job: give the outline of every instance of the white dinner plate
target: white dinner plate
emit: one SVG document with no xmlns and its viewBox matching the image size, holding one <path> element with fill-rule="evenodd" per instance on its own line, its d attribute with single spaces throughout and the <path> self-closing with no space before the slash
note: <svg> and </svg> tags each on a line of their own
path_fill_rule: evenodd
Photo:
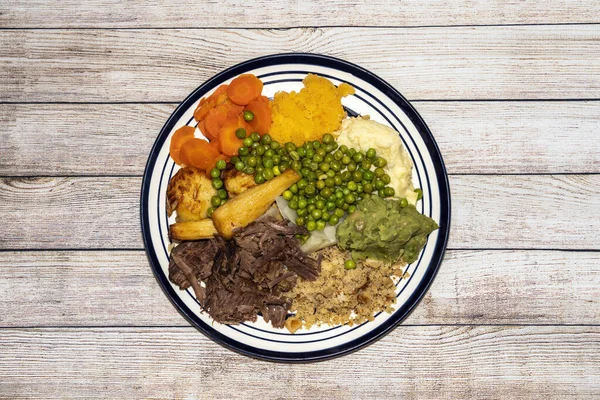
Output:
<svg viewBox="0 0 600 400">
<path fill-rule="evenodd" d="M 368 345 L 391 331 L 415 308 L 433 280 L 443 258 L 450 228 L 450 193 L 447 175 L 441 155 L 431 132 L 413 106 L 394 88 L 371 72 L 343 60 L 316 54 L 293 53 L 266 56 L 244 62 L 219 73 L 198 87 L 177 107 L 160 132 L 150 153 L 143 178 L 141 200 L 141 218 L 144 243 L 153 272 L 166 295 L 189 322 L 211 339 L 237 352 L 254 357 L 276 361 L 299 362 L 322 360 L 345 354 Z M 423 199 L 417 203 L 417 210 L 435 220 L 441 228 L 431 234 L 417 261 L 407 267 L 409 278 L 396 280 L 396 301 L 393 313 L 378 313 L 372 321 L 353 326 L 344 325 L 315 327 L 292 334 L 283 329 L 274 329 L 260 318 L 256 322 L 231 325 L 216 323 L 207 313 L 202 312 L 192 289 L 182 290 L 168 280 L 169 249 L 170 241 L 168 235 L 169 218 L 166 212 L 166 191 L 169 180 L 180 169 L 169 156 L 170 138 L 177 129 L 185 125 L 196 126 L 193 113 L 201 98 L 211 94 L 213 90 L 242 73 L 253 73 L 264 82 L 263 94 L 270 97 L 276 92 L 302 89 L 302 80 L 309 72 L 326 77 L 336 85 L 345 82 L 354 87 L 356 93 L 341 100 L 349 114 L 368 115 L 374 120 L 390 126 L 398 132 L 414 164 L 413 183 L 423 191 Z"/>
</svg>

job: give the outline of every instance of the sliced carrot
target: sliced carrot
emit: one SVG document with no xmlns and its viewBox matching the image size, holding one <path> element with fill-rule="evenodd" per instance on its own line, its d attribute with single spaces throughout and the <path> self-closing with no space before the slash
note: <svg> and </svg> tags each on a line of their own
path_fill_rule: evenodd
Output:
<svg viewBox="0 0 600 400">
<path fill-rule="evenodd" d="M 198 124 L 198 127 L 202 134 L 206 137 L 207 137 L 207 133 L 205 125 L 205 120 L 201 120 Z"/>
<path fill-rule="evenodd" d="M 271 112 L 268 99 L 264 96 L 259 96 L 258 98 L 252 101 L 245 107 L 245 111 L 249 111 L 253 113 L 254 117 L 249 123 L 253 130 L 253 132 L 257 132 L 262 135 L 266 134 L 269 130 L 272 121 Z"/>
<path fill-rule="evenodd" d="M 227 119 L 227 109 L 224 107 L 215 107 L 210 110 L 204 120 L 205 124 L 206 131 L 206 135 L 210 140 L 214 140 L 218 138 L 221 127 Z"/>
<path fill-rule="evenodd" d="M 180 150 L 183 144 L 194 137 L 195 128 L 191 126 L 183 126 L 176 131 L 173 135 L 171 139 L 170 146 L 170 153 L 171 157 L 177 164 L 181 165 Z"/>
<path fill-rule="evenodd" d="M 187 166 L 195 167 L 199 169 L 206 170 L 210 167 L 210 163 L 219 155 L 219 151 L 207 142 L 201 139 L 194 138 L 187 141 L 184 144 L 181 148 L 180 153 L 181 161 Z"/>
<path fill-rule="evenodd" d="M 228 85 L 224 84 L 216 89 L 210 96 L 202 98 L 194 112 L 194 118 L 199 122 L 203 120 L 211 109 L 225 101 L 228 101 L 227 92 Z"/>
<path fill-rule="evenodd" d="M 232 80 L 232 81 L 227 89 L 227 93 L 230 100 L 234 103 L 240 105 L 245 105 L 260 96 L 264 84 L 255 75 L 249 74 L 243 74 Z"/>
<path fill-rule="evenodd" d="M 247 124 L 241 116 L 237 117 L 237 118 L 228 120 L 224 123 L 219 134 L 220 152 L 227 156 L 234 156 L 238 154 L 238 149 L 243 146 L 242 140 L 237 137 L 235 133 L 237 129 L 242 128 L 246 129 L 247 132 L 250 132 L 252 128 Z"/>
<path fill-rule="evenodd" d="M 216 164 L 219 160 L 223 160 L 227 162 L 229 162 L 230 159 L 231 158 L 223 154 L 219 154 L 216 158 L 211 161 L 209 167 L 206 171 L 206 172 L 210 174 L 210 170 L 213 168 L 215 168 Z"/>
<path fill-rule="evenodd" d="M 227 113 L 227 119 L 234 119 L 236 118 L 243 112 L 244 106 L 236 105 L 235 103 L 229 102 L 229 110 Z"/>
</svg>

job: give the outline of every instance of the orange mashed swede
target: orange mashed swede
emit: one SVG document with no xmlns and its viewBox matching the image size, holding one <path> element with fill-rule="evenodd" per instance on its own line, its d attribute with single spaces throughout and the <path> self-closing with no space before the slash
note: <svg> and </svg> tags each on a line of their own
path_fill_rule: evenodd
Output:
<svg viewBox="0 0 600 400">
<path fill-rule="evenodd" d="M 273 139 L 281 143 L 292 142 L 298 146 L 308 141 L 320 140 L 323 135 L 339 129 L 342 120 L 346 115 L 341 103 L 341 98 L 354 93 L 354 88 L 348 84 L 342 83 L 337 87 L 328 79 L 309 73 L 303 80 L 304 88 L 297 92 L 276 92 L 272 104 L 272 122 L 269 133 Z"/>
</svg>

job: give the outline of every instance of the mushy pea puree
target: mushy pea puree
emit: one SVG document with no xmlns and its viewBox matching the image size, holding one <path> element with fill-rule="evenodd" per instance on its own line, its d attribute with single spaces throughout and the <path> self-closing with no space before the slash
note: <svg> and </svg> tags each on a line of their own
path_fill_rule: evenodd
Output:
<svg viewBox="0 0 600 400">
<path fill-rule="evenodd" d="M 429 234 L 438 228 L 437 223 L 432 219 L 419 213 L 413 205 L 409 204 L 402 207 L 402 202 L 396 199 L 385 200 L 377 196 L 367 196 L 357 204 L 357 210 L 351 214 L 338 226 L 336 234 L 339 246 L 342 250 L 351 251 L 353 258 L 357 260 L 374 259 L 393 263 L 401 260 L 409 264 L 415 261 L 426 242 Z"/>
<path fill-rule="evenodd" d="M 414 191 L 414 187 L 412 181 L 412 172 L 413 164 L 411 159 L 403 145 L 398 132 L 387 126 L 371 120 L 358 117 L 356 118 L 349 118 L 343 121 L 339 130 L 333 133 L 338 144 L 366 152 L 369 148 L 373 148 L 377 151 L 377 155 L 387 159 L 387 164 L 384 169 L 391 179 L 390 185 L 395 191 L 395 197 L 406 198 L 409 203 L 415 205 L 418 195 Z"/>
</svg>

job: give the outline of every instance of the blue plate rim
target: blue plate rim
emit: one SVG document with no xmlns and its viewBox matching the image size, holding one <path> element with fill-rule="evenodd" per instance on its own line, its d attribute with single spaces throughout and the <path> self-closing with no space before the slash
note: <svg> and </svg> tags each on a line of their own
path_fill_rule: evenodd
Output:
<svg viewBox="0 0 600 400">
<path fill-rule="evenodd" d="M 451 218 L 451 210 L 450 187 L 446 168 L 438 146 L 429 128 L 416 110 L 402 94 L 388 83 L 368 70 L 350 62 L 330 56 L 313 53 L 281 53 L 254 58 L 235 65 L 217 74 L 199 86 L 181 102 L 165 123 L 153 145 L 146 164 L 141 187 L 140 200 L 140 215 L 143 241 L 145 250 L 154 275 L 164 293 L 184 318 L 203 334 L 220 345 L 243 355 L 262 360 L 291 363 L 322 361 L 345 355 L 365 347 L 384 337 L 408 317 L 424 296 L 437 274 L 444 257 L 449 237 Z M 212 89 L 213 83 L 230 79 L 249 70 L 278 64 L 307 64 L 327 67 L 351 74 L 367 82 L 384 93 L 398 106 L 402 109 L 417 129 L 432 159 L 440 191 L 440 227 L 431 262 L 419 284 L 404 305 L 379 326 L 366 334 L 342 345 L 322 350 L 307 352 L 284 352 L 259 349 L 232 339 L 215 330 L 196 316 L 178 296 L 163 272 L 151 242 L 150 223 L 147 217 L 151 177 L 159 152 L 175 124 L 192 104 Z"/>
</svg>

